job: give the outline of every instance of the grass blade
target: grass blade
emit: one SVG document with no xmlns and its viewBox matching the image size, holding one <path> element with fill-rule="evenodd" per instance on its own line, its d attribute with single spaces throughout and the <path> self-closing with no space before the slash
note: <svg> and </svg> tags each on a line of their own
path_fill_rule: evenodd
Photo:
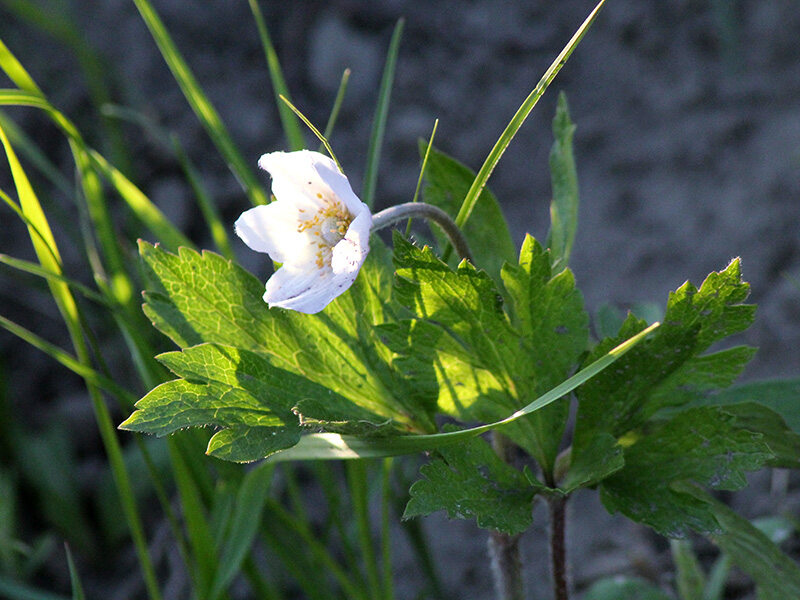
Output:
<svg viewBox="0 0 800 600">
<path fill-rule="evenodd" d="M 88 147 L 73 124 L 44 98 L 33 93 L 21 90 L 0 89 L 0 105 L 14 105 L 35 107 L 46 111 L 53 120 L 79 149 L 87 152 L 93 166 L 109 181 L 139 220 L 166 246 L 175 250 L 181 246 L 193 247 L 192 242 L 176 229 L 156 206 L 122 173 L 112 165 L 99 153 Z M 0 63 L 0 67 L 8 72 L 8 66 Z"/>
<path fill-rule="evenodd" d="M 261 521 L 274 470 L 272 465 L 263 464 L 246 474 L 238 491 L 230 528 L 223 542 L 219 561 L 212 582 L 209 596 L 210 600 L 216 600 L 234 578 L 249 550 L 261 525 Z"/>
<path fill-rule="evenodd" d="M 250 199 L 253 205 L 267 204 L 267 197 L 259 181 L 242 157 L 216 110 L 209 100 L 196 80 L 188 65 L 178 50 L 160 18 L 148 0 L 133 0 L 166 62 L 189 104 L 222 156 Z"/>
<path fill-rule="evenodd" d="M 349 491 L 351 496 L 361 554 L 366 570 L 366 581 L 369 591 L 370 597 L 375 598 L 380 597 L 380 581 L 377 557 L 371 536 L 371 525 L 369 515 L 369 496 L 367 470 L 368 466 L 364 461 L 349 462 L 345 466 Z"/>
<path fill-rule="evenodd" d="M 455 221 L 459 227 L 463 226 L 469 217 L 480 194 L 497 164 L 508 146 L 528 116 L 557 74 L 566 62 L 594 21 L 606 0 L 601 0 L 596 6 L 546 71 L 536 86 L 522 104 L 513 117 L 490 152 L 479 171 L 463 202 Z"/>
<path fill-rule="evenodd" d="M 149 557 L 144 532 L 127 470 L 109 411 L 96 385 L 90 379 L 85 378 L 100 433 L 139 560 L 142 573 L 151 600 L 160 600 L 161 596 L 152 563 Z M 0 141 L 4 147 L 23 213 L 27 219 L 31 240 L 42 267 L 62 275 L 60 256 L 48 222 L 26 175 L 4 131 L 0 128 Z M 66 324 L 79 362 L 90 367 L 90 358 L 81 328 L 81 316 L 67 283 L 48 280 L 51 293 Z"/>
<path fill-rule="evenodd" d="M 330 139 L 334 129 L 346 91 L 351 72 L 349 68 L 346 68 L 343 72 L 339 87 L 324 132 L 325 139 Z M 320 152 L 324 146 L 322 143 L 319 150 Z"/>
<path fill-rule="evenodd" d="M 372 209 L 376 189 L 378 168 L 388 112 L 400 41 L 404 25 L 404 19 L 400 18 L 395 26 L 390 43 L 379 91 L 379 95 L 370 138 L 361 199 Z"/>
<path fill-rule="evenodd" d="M 79 282 L 48 270 L 37 263 L 12 257 L 8 255 L 0 253 L 0 262 L 21 271 L 51 280 L 63 282 L 70 286 L 73 289 L 79 292 L 85 297 L 95 302 L 109 307 L 107 299 L 102 295 Z"/>
<path fill-rule="evenodd" d="M 609 351 L 608 353 L 515 413 L 500 421 L 459 431 L 426 435 L 410 435 L 381 438 L 361 438 L 353 436 L 328 433 L 320 433 L 303 436 L 298 444 L 288 449 L 272 455 L 265 460 L 269 462 L 278 462 L 290 460 L 332 460 L 386 457 L 421 452 L 462 441 L 501 427 L 538 410 L 559 399 L 587 381 L 606 368 L 635 346 L 661 324 L 655 323 Z"/>
<path fill-rule="evenodd" d="M 258 0 L 248 0 L 256 23 L 268 67 L 273 90 L 280 118 L 289 149 L 294 150 L 299 150 L 306 147 L 300 124 L 290 109 L 280 100 L 280 96 L 291 98 L 280 64 L 278 57 L 275 51 L 261 11 L 258 5 Z"/>
<path fill-rule="evenodd" d="M 70 550 L 68 545 L 65 545 L 66 556 L 70 575 L 72 594 L 72 600 L 85 600 L 85 596 L 80 578 Z"/>
<path fill-rule="evenodd" d="M 51 160 L 42 153 L 30 137 L 26 134 L 4 113 L 0 111 L 0 125 L 6 132 L 11 142 L 20 152 L 22 156 L 48 179 L 59 191 L 68 196 L 72 195 L 74 191 L 72 184 L 61 173 Z"/>
</svg>

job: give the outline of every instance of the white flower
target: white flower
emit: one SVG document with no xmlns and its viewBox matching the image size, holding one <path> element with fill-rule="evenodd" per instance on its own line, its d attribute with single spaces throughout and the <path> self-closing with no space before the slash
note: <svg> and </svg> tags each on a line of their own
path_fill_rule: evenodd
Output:
<svg viewBox="0 0 800 600">
<path fill-rule="evenodd" d="M 317 313 L 352 285 L 369 251 L 369 238 L 372 221 L 370 210 L 353 192 L 346 176 L 342 174 L 331 159 L 317 152 L 302 150 L 294 152 L 276 152 L 263 155 L 259 160 L 259 166 L 270 173 L 275 201 L 268 205 L 258 206 L 244 212 L 235 223 L 236 233 L 251 249 L 269 254 L 272 259 L 282 265 L 266 283 L 266 291 L 263 297 L 270 307 L 280 307 L 310 314 Z"/>
</svg>

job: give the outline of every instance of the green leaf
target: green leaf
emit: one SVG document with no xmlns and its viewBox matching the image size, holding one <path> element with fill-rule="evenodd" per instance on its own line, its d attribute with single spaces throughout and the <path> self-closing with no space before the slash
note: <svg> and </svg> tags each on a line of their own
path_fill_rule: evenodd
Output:
<svg viewBox="0 0 800 600">
<path fill-rule="evenodd" d="M 553 131 L 555 140 L 551 150 L 549 159 L 553 197 L 550 205 L 551 225 L 546 244 L 552 254 L 552 262 L 555 273 L 563 270 L 568 264 L 577 227 L 579 198 L 578 181 L 572 145 L 575 126 L 570 119 L 565 93 L 561 92 L 558 99 L 556 114 L 553 120 Z"/>
<path fill-rule="evenodd" d="M 579 408 L 574 441 L 575 452 L 580 453 L 596 432 L 603 431 L 618 437 L 642 424 L 665 406 L 679 405 L 700 394 L 706 394 L 716 386 L 729 384 L 750 354 L 750 349 L 731 350 L 724 354 L 698 357 L 713 343 L 746 328 L 753 320 L 754 306 L 741 304 L 749 292 L 749 286 L 741 281 L 740 265 L 737 258 L 724 271 L 710 273 L 699 290 L 687 282 L 669 297 L 663 324 L 655 335 L 618 363 L 613 370 L 607 371 L 578 390 Z M 645 327 L 646 322 L 629 315 L 617 337 L 602 340 L 585 359 L 590 362 L 596 355 Z"/>
<path fill-rule="evenodd" d="M 530 381 L 525 387 L 534 394 L 540 393 L 563 381 L 578 362 L 588 343 L 588 315 L 584 309 L 582 295 L 576 288 L 573 274 L 567 269 L 554 274 L 551 269 L 549 256 L 533 237 L 527 235 L 521 248 L 518 266 L 506 264 L 502 272 L 503 281 L 510 297 L 514 324 L 522 336 L 522 342 L 514 352 L 516 360 L 512 363 L 515 380 Z M 527 421 L 534 431 L 535 455 L 544 470 L 550 472 L 558 450 L 569 409 L 568 402 L 559 402 L 542 411 Z"/>
<path fill-rule="evenodd" d="M 403 515 L 404 519 L 430 514 L 439 510 L 446 510 L 449 518 L 476 519 L 479 527 L 501 531 L 513 535 L 526 530 L 532 522 L 532 502 L 535 492 L 524 474 L 503 462 L 483 439 L 475 438 L 465 443 L 440 449 L 438 458 L 421 468 L 423 479 L 413 484 L 410 490 L 411 498 Z"/>
<path fill-rule="evenodd" d="M 518 336 L 512 329 L 502 308 L 502 299 L 490 277 L 464 260 L 454 271 L 434 255 L 429 247 L 420 249 L 404 239 L 397 231 L 394 237 L 396 271 L 395 288 L 398 300 L 410 309 L 416 317 L 436 322 L 448 330 L 476 358 L 477 364 L 490 371 L 507 386 L 507 393 L 513 397 L 515 393 L 508 368 L 512 350 L 517 344 Z"/>
<path fill-rule="evenodd" d="M 704 503 L 712 513 L 722 529 L 710 535 L 713 542 L 732 559 L 735 564 L 755 581 L 759 600 L 784 600 L 790 598 L 800 598 L 800 569 L 794 560 L 785 554 L 763 533 L 758 528 L 704 491 L 694 486 L 685 486 L 682 491 L 693 496 Z"/>
<path fill-rule="evenodd" d="M 789 427 L 796 433 L 800 434 L 800 378 L 789 378 L 758 381 L 737 385 L 712 395 L 706 395 L 693 401 L 691 406 L 708 406 L 712 405 L 729 406 L 746 402 L 754 402 L 767 407 L 781 416 Z"/>
<path fill-rule="evenodd" d="M 582 600 L 672 600 L 672 597 L 656 586 L 642 579 L 622 576 L 614 576 L 616 577 L 601 580 L 593 584 L 583 596 Z"/>
<path fill-rule="evenodd" d="M 144 310 L 155 326 L 183 348 L 209 341 L 266 355 L 275 367 L 301 376 L 338 393 L 360 407 L 380 416 L 382 421 L 388 418 L 407 423 L 418 413 L 406 407 L 406 398 L 393 395 L 394 388 L 382 378 L 386 375 L 385 356 L 388 352 L 372 329 L 373 324 L 381 322 L 387 310 L 380 299 L 386 297 L 388 290 L 378 290 L 388 278 L 374 272 L 380 271 L 379 256 L 369 257 L 353 287 L 318 315 L 305 315 L 282 309 L 269 309 L 262 300 L 263 284 L 239 267 L 211 252 L 198 253 L 182 248 L 174 255 L 140 241 L 140 249 L 149 283 Z"/>
<path fill-rule="evenodd" d="M 707 504 L 675 488 L 674 484 L 690 481 L 710 486 L 715 489 L 736 490 L 746 486 L 745 472 L 762 468 L 774 455 L 759 433 L 750 430 L 749 423 L 718 407 L 689 409 L 647 433 L 625 450 L 625 467 L 601 482 L 601 499 L 610 512 L 620 511 L 631 519 L 648 525 L 663 535 L 673 538 L 683 538 L 690 528 L 702 533 L 718 531 L 719 526 Z"/>
<path fill-rule="evenodd" d="M 426 451 L 467 440 L 493 429 L 502 429 L 515 422 L 558 400 L 608 367 L 642 341 L 648 335 L 658 327 L 658 322 L 649 327 L 608 352 L 608 353 L 518 411 L 500 421 L 463 430 L 443 433 L 420 435 L 401 435 L 393 437 L 378 437 L 366 438 L 328 433 L 312 434 L 303 436 L 297 445 L 282 453 L 274 455 L 269 459 L 274 461 L 297 460 L 330 460 L 387 457 Z"/>
<path fill-rule="evenodd" d="M 475 208 L 475 218 L 463 227 L 463 232 L 473 256 L 480 262 L 476 265 L 484 269 L 497 281 L 504 261 L 514 262 L 516 257 L 515 247 L 500 205 L 489 189 L 485 188 L 481 193 Z M 423 198 L 426 203 L 438 206 L 454 219 L 461 202 L 475 177 L 474 171 L 435 148 L 431 148 L 424 176 Z M 436 228 L 432 228 L 441 248 L 447 244 L 447 237 Z M 424 156 L 428 148 L 428 142 L 420 140 L 419 145 L 420 157 Z"/>
<path fill-rule="evenodd" d="M 616 439 L 609 434 L 599 433 L 589 445 L 586 452 L 579 454 L 576 460 L 570 464 L 564 481 L 558 487 L 567 493 L 579 488 L 590 487 L 596 484 L 622 468 L 625 463 L 622 447 L 618 444 Z"/>
</svg>

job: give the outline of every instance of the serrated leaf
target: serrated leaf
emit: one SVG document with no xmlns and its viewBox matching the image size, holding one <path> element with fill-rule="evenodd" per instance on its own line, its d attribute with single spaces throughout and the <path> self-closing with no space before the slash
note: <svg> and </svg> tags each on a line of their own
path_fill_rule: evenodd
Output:
<svg viewBox="0 0 800 600">
<path fill-rule="evenodd" d="M 749 285 L 742 282 L 739 263 L 737 258 L 724 271 L 711 273 L 698 290 L 688 282 L 670 295 L 663 324 L 655 335 L 620 361 L 615 366 L 576 391 L 579 402 L 574 447 L 579 454 L 596 432 L 605 431 L 617 437 L 639 426 L 665 405 L 677 405 L 691 398 L 676 388 L 677 384 L 689 382 L 698 392 L 707 393 L 717 383 L 729 383 L 751 350 L 734 350 L 720 356 L 732 362 L 728 372 L 714 373 L 712 382 L 707 380 L 711 366 L 720 371 L 719 356 L 698 358 L 711 344 L 744 329 L 753 321 L 754 306 L 740 304 L 748 295 Z M 600 342 L 588 356 L 587 361 L 616 343 L 614 339 L 625 339 L 645 326 L 646 322 L 629 314 L 617 338 L 606 339 Z"/>
<path fill-rule="evenodd" d="M 514 261 L 516 252 L 514 244 L 498 201 L 488 189 L 484 187 L 473 210 L 472 219 L 463 227 L 463 232 L 472 253 L 478 262 L 477 266 L 484 269 L 497 281 L 504 261 Z M 435 148 L 431 148 L 425 172 L 425 184 L 423 188 L 424 202 L 440 207 L 454 220 L 476 174 L 463 164 Z M 445 247 L 449 240 L 435 227 L 433 230 L 441 247 Z M 426 141 L 419 141 L 420 156 L 424 156 L 428 145 Z"/>
<path fill-rule="evenodd" d="M 800 598 L 800 567 L 763 533 L 758 528 L 704 491 L 695 486 L 685 486 L 682 491 L 693 496 L 707 505 L 722 529 L 712 534 L 711 538 L 732 560 L 741 569 L 756 582 L 758 600 L 783 600 L 791 598 Z"/>
<path fill-rule="evenodd" d="M 674 484 L 685 482 L 696 482 L 716 489 L 735 490 L 746 486 L 745 472 L 761 468 L 774 456 L 760 434 L 750 430 L 747 421 L 740 422 L 735 415 L 715 406 L 688 410 L 648 432 L 625 451 L 625 467 L 601 482 L 601 499 L 610 512 L 620 511 L 633 520 L 647 524 L 663 535 L 674 538 L 684 538 L 690 528 L 702 533 L 718 531 L 719 526 L 707 505 L 697 498 L 675 489 Z"/>
<path fill-rule="evenodd" d="M 391 353 L 381 342 L 374 326 L 384 321 L 390 313 L 386 300 L 390 290 L 386 251 L 377 239 L 371 254 L 353 287 L 318 315 L 304 315 L 280 309 L 269 309 L 262 300 L 263 284 L 234 264 L 211 252 L 198 253 L 182 248 L 177 256 L 141 241 L 140 248 L 150 289 L 145 295 L 145 311 L 156 326 L 183 348 L 207 342 L 232 347 L 265 357 L 278 377 L 286 376 L 295 404 L 311 398 L 313 394 L 303 394 L 303 386 L 294 385 L 302 378 L 316 384 L 316 398 L 331 398 L 329 390 L 336 395 L 331 400 L 340 416 L 349 402 L 355 419 L 364 419 L 366 414 L 377 417 L 371 420 L 379 424 L 389 420 L 427 430 L 431 429 L 429 412 L 434 408 L 431 401 L 426 408 L 417 395 L 405 393 L 409 385 L 399 380 L 387 363 Z M 325 416 L 316 414 L 318 421 Z"/>
<path fill-rule="evenodd" d="M 577 173 L 572 147 L 572 139 L 576 128 L 570 118 L 565 94 L 562 91 L 559 95 L 555 116 L 553 120 L 553 132 L 555 140 L 551 149 L 549 159 L 553 197 L 550 205 L 551 225 L 546 244 L 551 251 L 554 272 L 559 272 L 567 267 L 577 227 L 579 196 Z"/>
<path fill-rule="evenodd" d="M 327 433 L 305 435 L 296 446 L 271 458 L 275 461 L 286 460 L 304 460 L 319 459 L 324 460 L 386 457 L 431 450 L 464 441 L 491 430 L 504 428 L 518 420 L 522 419 L 563 397 L 588 380 L 608 367 L 643 340 L 658 327 L 658 322 L 649 327 L 611 350 L 605 355 L 511 415 L 497 422 L 482 425 L 463 430 L 445 433 L 364 438 Z"/>
<path fill-rule="evenodd" d="M 418 317 L 444 330 L 438 337 L 423 329 L 423 333 L 437 345 L 426 350 L 418 344 L 411 349 L 411 353 L 420 353 L 430 359 L 440 385 L 439 408 L 462 420 L 496 421 L 535 398 L 538 392 L 548 389 L 548 381 L 554 381 L 550 387 L 565 378 L 542 378 L 541 387 L 536 383 L 537 367 L 524 338 L 512 327 L 502 307 L 502 299 L 490 277 L 465 261 L 454 271 L 435 256 L 429 248 L 418 248 L 395 234 L 396 297 Z M 503 432 L 533 454 L 547 470 L 553 459 L 566 416 L 561 406 L 554 411 L 549 407 L 544 418 L 534 415 L 524 421 L 510 425 Z"/>
<path fill-rule="evenodd" d="M 512 377 L 521 382 L 529 382 L 524 389 L 532 387 L 532 393 L 540 393 L 566 378 L 585 350 L 588 342 L 588 315 L 584 309 L 582 294 L 575 288 L 574 276 L 571 271 L 564 269 L 554 275 L 551 269 L 549 253 L 545 252 L 535 239 L 528 235 L 522 245 L 518 265 L 507 264 L 503 267 L 502 278 L 511 299 L 513 321 L 522 337 L 512 368 Z M 559 402 L 539 412 L 527 421 L 534 433 L 535 456 L 546 471 L 551 469 L 557 453 L 569 411 L 569 403 Z"/>
<path fill-rule="evenodd" d="M 439 457 L 421 468 L 422 479 L 413 484 L 410 490 L 411 498 L 403 515 L 403 519 L 430 514 L 442 510 L 446 510 L 449 518 L 476 519 L 479 527 L 500 531 L 513 535 L 526 530 L 532 521 L 532 501 L 536 492 L 523 474 L 505 463 L 498 457 L 486 441 L 480 438 L 474 438 L 459 445 L 442 448 L 438 451 Z"/>
<path fill-rule="evenodd" d="M 255 427 L 299 427 L 296 416 L 290 414 L 278 415 L 260 399 L 243 389 L 211 381 L 200 383 L 180 379 L 164 383 L 156 387 L 137 403 L 137 409 L 120 427 L 125 430 L 145 432 L 163 436 L 184 428 L 211 425 L 222 427 L 242 426 Z"/>
</svg>

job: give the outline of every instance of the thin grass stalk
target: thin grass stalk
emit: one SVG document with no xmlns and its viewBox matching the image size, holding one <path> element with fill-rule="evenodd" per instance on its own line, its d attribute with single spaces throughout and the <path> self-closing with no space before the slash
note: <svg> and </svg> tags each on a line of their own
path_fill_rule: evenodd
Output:
<svg viewBox="0 0 800 600">
<path fill-rule="evenodd" d="M 203 600 L 208 597 L 217 559 L 216 556 L 214 540 L 210 530 L 207 517 L 198 487 L 183 459 L 182 454 L 175 445 L 170 444 L 169 450 L 181 503 L 185 529 L 194 560 L 193 578 L 195 583 L 195 592 L 199 600 Z"/>
<path fill-rule="evenodd" d="M 73 16 L 64 10 L 43 10 L 38 3 L 27 0 L 3 0 L 4 7 L 64 45 L 75 55 L 87 85 L 87 90 L 92 103 L 101 115 L 100 123 L 104 131 L 103 139 L 110 141 L 109 148 L 114 164 L 124 172 L 129 173 L 131 169 L 131 158 L 121 130 L 118 123 L 102 116 L 102 107 L 111 102 L 111 94 L 107 84 L 109 67 L 78 29 Z"/>
<path fill-rule="evenodd" d="M 271 82 L 279 115 L 288 146 L 290 150 L 300 150 L 306 147 L 300 124 L 294 114 L 280 101 L 280 96 L 292 99 L 283 74 L 277 54 L 273 46 L 262 12 L 259 7 L 258 0 L 248 0 L 256 24 L 268 67 Z"/>
<path fill-rule="evenodd" d="M 362 193 L 362 201 L 372 209 L 377 181 L 377 177 L 391 94 L 400 42 L 404 25 L 404 19 L 400 18 L 395 26 L 390 43 L 379 91 L 378 99 L 369 142 Z"/>
<path fill-rule="evenodd" d="M 369 596 L 365 591 L 355 586 L 352 580 L 352 575 L 345 572 L 330 553 L 315 537 L 313 533 L 309 528 L 307 522 L 294 518 L 289 512 L 273 499 L 268 499 L 267 506 L 271 515 L 277 522 L 286 527 L 298 535 L 305 546 L 311 554 L 315 558 L 328 570 L 341 587 L 346 597 L 351 599 L 368 600 Z"/>
<path fill-rule="evenodd" d="M 226 228 L 223 224 L 216 206 L 211 196 L 202 182 L 198 171 L 184 150 L 177 137 L 173 135 L 171 139 L 174 152 L 191 187 L 209 231 L 216 247 L 224 257 L 230 260 L 234 259 L 234 255 Z"/>
<path fill-rule="evenodd" d="M 413 203 L 417 202 L 421 189 L 425 171 L 435 135 L 439 121 L 437 117 L 434 122 L 433 128 L 427 144 L 426 151 L 424 155 L 412 202 Z M 412 220 L 410 217 L 407 222 L 405 233 L 406 238 L 410 237 Z"/>
<path fill-rule="evenodd" d="M 479 197 L 488 180 L 503 154 L 528 116 L 560 70 L 565 64 L 596 18 L 604 4 L 606 0 L 600 0 L 596 6 L 546 71 L 535 87 L 524 101 L 510 121 L 491 150 L 477 174 L 464 199 L 455 220 L 458 227 L 463 227 L 470 216 Z M 444 252 L 445 261 L 449 258 L 450 252 L 449 248 Z"/>
<path fill-rule="evenodd" d="M 391 480 L 391 476 L 393 461 L 391 458 L 385 458 L 381 463 L 381 488 L 382 492 L 381 499 L 381 551 L 383 572 L 382 583 L 383 581 L 382 597 L 386 600 L 394 600 L 394 593 L 392 563 L 392 554 L 391 549 L 392 545 L 390 519 L 392 494 Z"/>
<path fill-rule="evenodd" d="M 222 156 L 250 199 L 253 205 L 267 204 L 267 197 L 258 180 L 241 155 L 216 110 L 203 91 L 149 0 L 133 0 L 166 62 L 189 104 Z"/>
<path fill-rule="evenodd" d="M 335 99 L 323 134 L 326 139 L 330 139 L 337 121 L 339 112 L 344 99 L 351 71 L 348 67 L 343 72 Z M 321 152 L 325 145 L 321 143 L 319 150 Z"/>
<path fill-rule="evenodd" d="M 381 597 L 381 582 L 376 552 L 371 537 L 371 524 L 369 516 L 369 494 L 367 478 L 367 463 L 363 461 L 352 461 L 345 465 L 348 485 L 352 502 L 361 555 L 366 573 L 366 579 L 371 598 L 377 599 Z"/>
</svg>

